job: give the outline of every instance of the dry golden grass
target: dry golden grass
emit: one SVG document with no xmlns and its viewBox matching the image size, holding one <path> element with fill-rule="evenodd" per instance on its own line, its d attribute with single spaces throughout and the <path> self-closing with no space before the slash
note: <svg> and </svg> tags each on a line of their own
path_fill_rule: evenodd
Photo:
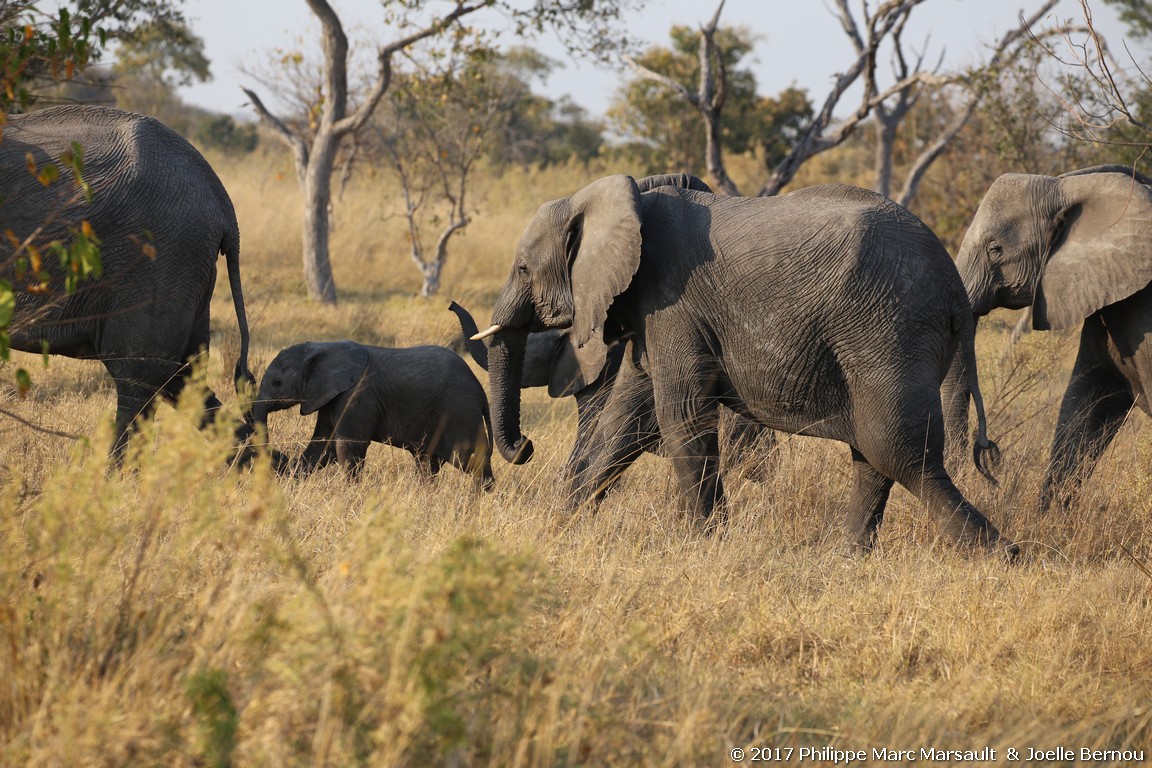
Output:
<svg viewBox="0 0 1152 768">
<path fill-rule="evenodd" d="M 129 471 L 104 472 L 114 396 L 99 366 L 56 358 L 25 401 L 5 390 L 0 405 L 41 426 L 86 435 L 78 442 L 42 434 L 4 418 L 0 507 L 0 765 L 134 765 L 725 765 L 735 748 L 823 746 L 841 749 L 997 748 L 996 761 L 1030 747 L 1152 749 L 1152 572 L 1152 433 L 1138 413 L 1110 449 L 1075 513 L 1038 516 L 1032 509 L 1076 339 L 1056 334 L 1027 335 L 1016 350 L 1018 365 L 1000 361 L 1011 315 L 983 323 L 979 351 L 993 434 L 1006 450 L 997 488 L 964 467 L 957 482 L 1025 552 L 1015 566 L 939 543 L 931 519 L 906 491 L 894 491 L 878 554 L 864 559 L 844 555 L 839 519 L 850 481 L 847 448 L 827 442 L 788 437 L 773 457 L 767 481 L 731 480 L 731 523 L 718 536 L 703 535 L 677 511 L 667 463 L 646 456 L 599 511 L 568 514 L 558 500 L 557 473 L 571 443 L 575 409 L 534 390 L 525 397 L 525 421 L 539 451 L 525 468 L 497 462 L 497 491 L 475 499 L 463 474 L 447 468 L 436 482 L 421 481 L 408 454 L 374 445 L 363 481 L 351 485 L 334 467 L 303 481 L 226 468 L 227 430 L 197 432 L 194 396 L 179 410 L 164 408 L 136 441 Z M 422 301 L 387 181 L 364 178 L 337 205 L 333 251 L 342 304 L 332 309 L 307 303 L 298 274 L 298 197 L 287 158 L 279 151 L 240 162 L 212 157 L 240 211 L 244 278 L 257 376 L 279 348 L 304 339 L 352 338 L 374 344 L 443 343 L 457 333 L 447 300 L 457 298 L 484 319 L 503 282 L 512 246 L 535 206 L 611 169 L 568 169 L 484 182 L 474 195 L 479 211 L 466 236 L 455 242 L 441 297 Z M 207 378 L 228 403 L 237 333 L 223 275 L 214 298 L 214 348 Z M 270 426 L 280 448 L 296 452 L 311 426 L 296 414 L 277 414 Z"/>
</svg>

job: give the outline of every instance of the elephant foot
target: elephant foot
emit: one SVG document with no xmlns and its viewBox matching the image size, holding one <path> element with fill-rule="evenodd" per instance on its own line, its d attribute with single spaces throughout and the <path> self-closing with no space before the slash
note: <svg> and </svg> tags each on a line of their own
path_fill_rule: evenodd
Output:
<svg viewBox="0 0 1152 768">
<path fill-rule="evenodd" d="M 696 516 L 697 525 L 702 532 L 707 536 L 720 535 L 726 530 L 729 518 L 726 508 L 722 505 L 716 505 L 711 511 L 706 514 Z"/>
<path fill-rule="evenodd" d="M 1009 540 L 1001 538 L 993 550 L 1007 562 L 1012 563 L 1017 562 L 1021 554 L 1021 550 L 1018 544 Z"/>
<path fill-rule="evenodd" d="M 863 534 L 853 535 L 849 535 L 846 546 L 849 557 L 866 557 L 871 555 L 877 550 L 877 535 L 875 531 L 871 531 Z"/>
<path fill-rule="evenodd" d="M 957 543 L 963 548 L 978 549 L 995 556 L 999 556 L 1008 562 L 1014 562 L 1019 556 L 1021 551 L 1019 545 L 1009 539 L 1000 535 L 997 529 L 989 523 L 986 528 L 980 529 L 958 539 Z"/>
</svg>

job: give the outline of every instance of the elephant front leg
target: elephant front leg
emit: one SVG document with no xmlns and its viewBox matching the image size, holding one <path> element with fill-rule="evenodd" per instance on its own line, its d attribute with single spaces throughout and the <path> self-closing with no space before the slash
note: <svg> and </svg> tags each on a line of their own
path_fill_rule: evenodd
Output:
<svg viewBox="0 0 1152 768">
<path fill-rule="evenodd" d="M 656 392 L 657 417 L 667 456 L 671 459 L 681 494 L 689 511 L 712 527 L 724 523 L 722 482 L 719 472 L 719 403 L 703 382 L 682 379 L 674 382 L 658 384 Z"/>
<path fill-rule="evenodd" d="M 611 390 L 590 385 L 575 395 L 578 416 L 576 436 L 572 449 L 562 471 L 562 477 L 569 482 L 586 472 L 593 453 L 593 436 L 597 428 L 599 417 L 605 406 Z"/>
<path fill-rule="evenodd" d="M 591 403 L 585 411 L 589 416 L 589 434 L 582 440 L 578 439 L 577 447 L 582 453 L 577 459 L 575 450 L 571 459 L 571 499 L 575 507 L 587 501 L 602 499 L 623 474 L 644 452 L 654 450 L 661 440 L 656 417 L 652 380 L 626 357 L 619 373 L 605 400 L 602 410 L 597 406 L 598 400 Z M 603 391 L 597 397 L 605 397 Z"/>
<path fill-rule="evenodd" d="M 334 426 L 332 415 L 327 409 L 321 409 L 317 414 L 317 418 L 312 437 L 294 468 L 295 472 L 305 476 L 332 463 L 336 457 L 336 452 L 332 437 Z"/>
<path fill-rule="evenodd" d="M 1082 482 L 1093 470 L 1097 462 L 1114 438 L 1135 402 L 1128 384 L 1100 366 L 1085 364 L 1085 351 L 1082 334 L 1082 345 L 1071 379 L 1062 402 L 1047 470 L 1043 482 L 1039 504 L 1042 511 L 1048 511 L 1055 502 L 1064 509 L 1072 503 Z"/>
<path fill-rule="evenodd" d="M 366 460 L 366 456 L 370 441 L 365 439 L 358 439 L 346 437 L 338 437 L 335 442 L 335 451 L 337 459 L 350 479 L 358 479 L 361 473 Z"/>
<path fill-rule="evenodd" d="M 894 481 L 875 469 L 859 451 L 854 448 L 851 450 L 854 472 L 854 486 L 846 516 L 846 527 L 850 546 L 860 553 L 870 552 L 874 547 L 890 491 Z"/>
</svg>

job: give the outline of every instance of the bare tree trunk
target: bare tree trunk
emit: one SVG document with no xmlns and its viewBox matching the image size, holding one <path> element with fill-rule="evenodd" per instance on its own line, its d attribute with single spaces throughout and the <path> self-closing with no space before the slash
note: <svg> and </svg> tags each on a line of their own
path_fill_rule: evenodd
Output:
<svg viewBox="0 0 1152 768">
<path fill-rule="evenodd" d="M 302 183 L 304 201 L 302 222 L 303 266 L 306 287 L 310 297 L 327 304 L 337 304 L 337 299 L 329 252 L 329 243 L 331 190 L 330 183 L 335 153 L 336 140 L 331 139 L 322 143 L 318 135 Z"/>
<path fill-rule="evenodd" d="M 879 104 L 891 96 L 915 87 L 922 76 L 918 73 L 902 79 L 882 93 L 877 93 L 875 77 L 875 59 L 877 51 L 885 38 L 903 26 L 915 6 L 925 0 L 889 0 L 881 5 L 874 15 L 869 16 L 866 5 L 862 4 L 868 36 L 862 37 L 846 0 L 834 0 L 843 30 L 853 45 L 858 57 L 845 72 L 839 75 L 822 108 L 788 155 L 771 170 L 769 178 L 758 192 L 760 196 L 777 195 L 807 160 L 844 142 Z M 833 112 L 842 96 L 863 75 L 864 89 L 861 101 L 854 114 L 840 121 L 835 129 Z"/>
<path fill-rule="evenodd" d="M 891 121 L 882 117 L 878 110 L 876 117 L 877 121 L 877 138 L 874 157 L 874 169 L 875 175 L 873 189 L 887 198 L 890 194 L 893 165 L 894 144 L 896 139 L 898 122 Z"/>
<path fill-rule="evenodd" d="M 358 130 L 366 123 L 391 83 L 391 56 L 420 40 L 440 33 L 460 18 L 487 7 L 486 0 L 460 1 L 452 11 L 410 34 L 381 47 L 378 52 L 378 72 L 363 103 L 352 114 L 348 113 L 347 61 L 348 41 L 338 16 L 326 0 L 305 0 L 321 23 L 324 61 L 324 86 L 318 106 L 319 114 L 314 133 L 295 130 L 268 110 L 253 91 L 244 89 L 261 121 L 270 126 L 293 151 L 303 196 L 303 261 L 306 284 L 310 298 L 329 304 L 336 304 L 336 294 L 329 254 L 329 220 L 332 174 L 337 149 L 343 137 Z"/>
<path fill-rule="evenodd" d="M 706 135 L 706 168 L 716 188 L 727 195 L 738 196 L 741 192 L 726 171 L 723 158 L 721 114 L 727 95 L 726 73 L 721 54 L 715 42 L 715 35 L 724 2 L 721 0 L 709 24 L 702 29 L 699 50 L 700 78 L 696 105 L 705 123 Z M 713 63 L 717 71 L 713 73 Z"/>
</svg>

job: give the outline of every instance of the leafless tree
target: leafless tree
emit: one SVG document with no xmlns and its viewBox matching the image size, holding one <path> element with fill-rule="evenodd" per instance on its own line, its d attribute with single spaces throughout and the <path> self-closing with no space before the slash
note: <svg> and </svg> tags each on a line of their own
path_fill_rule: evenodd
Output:
<svg viewBox="0 0 1152 768">
<path fill-rule="evenodd" d="M 893 199 L 905 206 L 911 205 L 929 168 L 947 149 L 950 144 L 969 122 L 985 96 L 986 90 L 982 84 L 987 78 L 996 77 L 1010 62 L 1015 61 L 1025 47 L 1034 41 L 1068 34 L 1072 27 L 1062 25 L 1037 31 L 1034 26 L 1056 6 L 1057 0 L 1048 0 L 1027 18 L 1021 13 L 1019 24 L 1004 34 L 996 43 L 984 62 L 964 73 L 939 76 L 933 73 L 922 75 L 920 88 L 960 89 L 962 102 L 950 121 L 921 151 L 913 161 L 899 193 Z M 882 127 L 876 153 L 887 160 L 878 162 L 877 191 L 889 196 L 891 183 L 891 158 L 899 119 L 889 126 L 887 121 L 892 121 L 898 110 L 892 110 L 886 114 L 882 107 L 876 113 Z M 898 33 L 894 38 L 898 70 L 902 77 L 908 77 L 907 70 L 900 68 L 905 60 Z M 903 96 L 911 91 L 903 91 L 899 108 L 903 108 Z M 908 112 L 906 108 L 900 119 Z"/>
<path fill-rule="evenodd" d="M 324 86 L 314 107 L 314 118 L 307 126 L 293 125 L 269 111 L 251 89 L 243 89 L 263 123 L 269 126 L 293 151 L 297 176 L 303 195 L 303 265 L 307 290 L 311 298 L 330 304 L 336 304 L 336 292 L 329 251 L 329 212 L 333 166 L 341 139 L 364 126 L 390 85 L 393 55 L 417 42 L 441 33 L 466 16 L 490 6 L 485 0 L 470 2 L 458 1 L 452 10 L 413 31 L 379 47 L 377 54 L 377 72 L 365 98 L 354 110 L 349 108 L 348 69 L 349 43 L 340 20 L 326 0 L 305 0 L 321 24 L 322 32 Z"/>
<path fill-rule="evenodd" d="M 641 65 L 632 56 L 626 56 L 625 61 L 641 77 L 655 81 L 677 94 L 700 113 L 703 120 L 706 138 L 705 162 L 707 170 L 715 188 L 729 195 L 739 195 L 737 186 L 727 173 L 724 165 L 721 143 L 721 114 L 727 95 L 724 65 L 715 42 L 715 33 L 725 2 L 721 0 L 710 22 L 702 28 L 699 47 L 699 60 L 700 72 L 697 90 L 692 91 L 673 79 Z"/>
<path fill-rule="evenodd" d="M 807 159 L 843 143 L 878 105 L 893 95 L 914 87 L 919 79 L 919 72 L 878 93 L 873 75 L 877 51 L 883 42 L 906 21 L 912 10 L 924 0 L 887 0 L 872 15 L 862 3 L 864 35 L 846 0 L 835 0 L 838 18 L 845 33 L 852 43 L 856 56 L 847 69 L 838 76 L 822 107 L 786 157 L 774 167 L 758 194 L 762 196 L 775 195 L 788 183 Z M 721 2 L 709 23 L 701 28 L 700 57 L 700 79 L 696 90 L 692 91 L 666 76 L 648 69 L 629 59 L 628 63 L 638 75 L 655 81 L 674 91 L 702 114 L 707 134 L 706 164 L 711 178 L 718 188 L 728 194 L 739 194 L 738 188 L 726 172 L 720 143 L 721 115 L 726 93 L 724 68 L 715 43 L 715 34 L 724 3 Z M 865 86 L 859 105 L 848 118 L 836 121 L 833 114 L 845 92 L 863 76 Z"/>
<path fill-rule="evenodd" d="M 1152 78 L 1142 70 L 1129 50 L 1128 57 L 1137 75 L 1129 75 L 1113 56 L 1106 40 L 1095 24 L 1089 0 L 1079 0 L 1083 25 L 1072 27 L 1057 44 L 1040 39 L 1051 58 L 1067 69 L 1080 73 L 1089 82 L 1089 88 L 1083 91 L 1073 91 L 1053 84 L 1048 87 L 1060 96 L 1071 119 L 1064 132 L 1074 139 L 1095 144 L 1123 145 L 1145 150 L 1152 142 L 1152 126 L 1132 102 L 1135 93 L 1152 87 Z M 1081 33 L 1083 37 L 1074 37 L 1072 32 Z"/>
<path fill-rule="evenodd" d="M 380 151 L 374 153 L 396 173 L 402 197 L 412 260 L 422 275 L 421 295 L 427 297 L 438 293 L 442 271 L 448 260 L 450 239 L 471 222 L 466 201 L 472 173 L 493 138 L 509 120 L 514 95 L 507 86 L 507 79 L 497 69 L 483 65 L 483 58 L 449 56 L 435 61 L 413 61 L 412 71 L 398 81 L 381 116 L 373 123 Z"/>
<path fill-rule="evenodd" d="M 304 120 L 275 116 L 251 89 L 244 89 L 261 121 L 272 129 L 293 151 L 298 180 L 303 194 L 303 262 L 306 284 L 310 297 L 330 304 L 337 301 L 328 246 L 332 172 L 342 140 L 363 128 L 391 84 L 394 55 L 430 38 L 443 38 L 447 47 L 466 44 L 472 38 L 462 20 L 480 11 L 493 10 L 514 24 L 517 34 L 530 35 L 547 28 L 553 30 L 569 51 L 602 59 L 627 41 L 618 28 L 625 11 L 640 4 L 643 0 L 605 0 L 601 2 L 537 0 L 529 3 L 515 3 L 504 0 L 450 0 L 448 12 L 438 13 L 428 10 L 431 4 L 410 0 L 382 0 L 386 11 L 409 32 L 377 47 L 377 69 L 358 106 L 351 107 L 348 79 L 349 43 L 339 18 L 326 0 L 305 0 L 320 22 L 323 56 L 322 83 L 311 96 Z M 428 21 L 414 21 L 413 12 Z"/>
<path fill-rule="evenodd" d="M 868 119 L 874 120 L 878 131 L 875 152 L 875 190 L 890 196 L 893 183 L 893 153 L 900 127 L 927 88 L 957 91 L 963 94 L 953 117 L 914 160 L 895 199 L 905 205 L 911 204 L 927 171 L 970 120 L 984 96 L 981 80 L 1000 70 L 1036 37 L 1045 38 L 1069 32 L 1066 25 L 1034 33 L 1035 24 L 1056 5 L 1056 0 L 1049 0 L 999 39 L 985 62 L 965 73 L 939 74 L 939 66 L 926 72 L 923 52 L 910 57 L 903 43 L 903 32 L 914 8 L 925 0 L 887 0 L 871 14 L 863 3 L 859 23 L 846 0 L 834 0 L 836 16 L 856 55 L 825 97 L 823 105 L 787 155 L 772 168 L 758 195 L 775 195 L 792 180 L 801 166 L 814 156 L 842 144 Z M 629 66 L 640 76 L 658 82 L 682 98 L 703 116 L 706 134 L 706 168 L 716 188 L 730 195 L 740 192 L 726 171 L 720 141 L 725 90 L 725 73 L 714 37 L 724 5 L 721 1 L 709 23 L 700 28 L 700 79 L 694 92 L 670 78 L 628 59 Z M 881 90 L 876 74 L 878 51 L 886 42 L 892 46 L 894 83 Z M 846 91 L 859 82 L 862 86 L 861 96 L 850 116 L 838 120 L 834 115 Z"/>
</svg>

